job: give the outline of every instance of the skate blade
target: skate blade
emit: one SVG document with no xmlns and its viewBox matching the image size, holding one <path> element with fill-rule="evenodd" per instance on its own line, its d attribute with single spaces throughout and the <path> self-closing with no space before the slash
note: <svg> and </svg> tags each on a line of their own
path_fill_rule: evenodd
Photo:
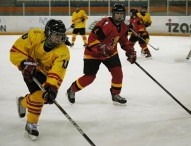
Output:
<svg viewBox="0 0 191 146">
<path fill-rule="evenodd" d="M 27 132 L 26 131 L 24 137 L 28 139 L 28 140 L 35 141 L 37 138 L 37 136 L 32 135 Z"/>
<path fill-rule="evenodd" d="M 151 57 L 146 57 L 142 55 L 138 57 L 137 58 L 137 59 L 142 60 L 152 60 L 153 59 L 151 55 Z"/>
<path fill-rule="evenodd" d="M 148 57 L 145 57 L 146 60 L 152 60 L 152 56 Z"/>
<path fill-rule="evenodd" d="M 126 106 L 128 104 L 124 103 L 121 103 L 114 101 L 113 100 L 113 105 L 120 106 Z"/>
<path fill-rule="evenodd" d="M 189 62 L 189 59 L 175 59 L 175 62 L 183 63 L 184 62 Z"/>
</svg>

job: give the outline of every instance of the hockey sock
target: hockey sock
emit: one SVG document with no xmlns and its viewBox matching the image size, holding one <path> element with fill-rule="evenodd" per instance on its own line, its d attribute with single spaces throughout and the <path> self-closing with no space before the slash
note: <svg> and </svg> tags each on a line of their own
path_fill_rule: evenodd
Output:
<svg viewBox="0 0 191 146">
<path fill-rule="evenodd" d="M 110 70 L 112 77 L 112 82 L 111 87 L 112 93 L 117 94 L 119 94 L 121 92 L 122 84 L 123 75 L 122 72 L 121 67 L 113 67 L 115 68 L 111 68 Z"/>
<path fill-rule="evenodd" d="M 27 117 L 27 121 L 33 123 L 37 123 L 40 115 L 41 113 L 42 108 L 44 103 L 44 100 L 41 98 L 43 93 L 42 91 L 37 91 L 32 94 L 33 95 L 27 96 L 26 100 L 28 111 Z"/>
<path fill-rule="evenodd" d="M 84 88 L 93 82 L 96 77 L 95 75 L 85 75 L 81 77 L 73 83 L 71 89 L 72 87 L 72 90 L 76 92 Z"/>
</svg>

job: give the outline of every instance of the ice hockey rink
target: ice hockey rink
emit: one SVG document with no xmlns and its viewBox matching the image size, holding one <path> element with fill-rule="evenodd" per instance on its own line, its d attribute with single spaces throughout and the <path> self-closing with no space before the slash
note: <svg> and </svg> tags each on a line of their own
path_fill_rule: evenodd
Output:
<svg viewBox="0 0 191 146">
<path fill-rule="evenodd" d="M 71 58 L 65 78 L 60 89 L 56 100 L 68 114 L 91 140 L 97 146 L 186 146 L 190 146 L 191 140 L 191 115 L 184 109 L 143 71 L 135 64 L 131 64 L 127 62 L 124 52 L 119 49 L 119 53 L 121 60 L 124 75 L 123 84 L 121 95 L 127 99 L 127 106 L 119 106 L 113 105 L 109 89 L 110 88 L 111 76 L 105 66 L 101 65 L 96 79 L 92 84 L 76 94 L 76 104 L 70 105 L 65 95 L 66 90 L 71 84 L 75 80 L 83 74 L 83 43 L 81 37 L 78 35 L 74 47 L 70 48 Z M 45 105 L 42 112 L 38 125 L 38 129 L 40 134 L 36 141 L 30 141 L 24 137 L 25 130 L 26 118 L 22 119 L 18 118 L 16 103 L 16 97 L 27 94 L 28 91 L 21 74 L 16 67 L 11 64 L 9 60 L 9 51 L 13 43 L 20 36 L 16 35 L 0 35 L 0 42 L 0 99 L 0 146 L 89 146 L 90 144 L 58 108 L 54 105 Z M 137 59 L 137 63 L 142 67 L 168 91 L 187 108 L 191 110 L 191 59 L 186 61 L 186 57 L 191 48 L 191 37 L 166 36 L 151 36 L 150 40 L 150 44 L 155 47 L 160 47 L 159 52 L 148 46 L 153 56 L 152 60 L 147 60 L 142 57 L 140 53 L 140 48 L 136 43 Z"/>
</svg>

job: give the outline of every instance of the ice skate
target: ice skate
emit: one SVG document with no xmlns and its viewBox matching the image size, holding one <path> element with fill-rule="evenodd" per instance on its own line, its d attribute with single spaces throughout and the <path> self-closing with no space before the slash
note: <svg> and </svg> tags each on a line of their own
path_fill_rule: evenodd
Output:
<svg viewBox="0 0 191 146">
<path fill-rule="evenodd" d="M 39 133 L 37 129 L 37 125 L 38 124 L 34 123 L 27 122 L 25 128 L 26 133 L 25 131 L 25 137 L 28 138 L 28 139 L 33 141 L 36 140 L 37 136 L 38 138 Z"/>
<path fill-rule="evenodd" d="M 71 47 L 75 46 L 74 45 L 74 43 L 71 43 Z"/>
<path fill-rule="evenodd" d="M 86 47 L 87 45 L 87 43 L 83 43 L 85 44 L 82 46 Z"/>
<path fill-rule="evenodd" d="M 151 59 L 152 57 L 152 56 L 149 50 L 147 49 L 143 50 L 142 49 L 141 53 L 144 57 L 145 55 L 145 58 Z"/>
<path fill-rule="evenodd" d="M 25 98 L 23 97 L 18 97 L 17 100 L 17 104 L 18 114 L 20 118 L 24 118 L 26 114 L 26 108 L 25 108 L 21 105 L 21 101 Z"/>
<path fill-rule="evenodd" d="M 69 102 L 73 104 L 74 102 L 75 104 L 75 93 L 70 87 L 67 91 L 66 95 L 68 98 Z"/>
<path fill-rule="evenodd" d="M 126 100 L 126 99 L 122 97 L 118 94 L 115 94 L 111 92 L 111 93 L 113 104 L 118 105 L 125 105 L 127 101 Z"/>
</svg>

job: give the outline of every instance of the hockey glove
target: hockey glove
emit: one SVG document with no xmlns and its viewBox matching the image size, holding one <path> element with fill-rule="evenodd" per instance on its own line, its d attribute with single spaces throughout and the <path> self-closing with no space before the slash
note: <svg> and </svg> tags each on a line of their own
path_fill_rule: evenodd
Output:
<svg viewBox="0 0 191 146">
<path fill-rule="evenodd" d="M 128 26 L 128 32 L 132 32 L 133 27 L 130 23 Z"/>
<path fill-rule="evenodd" d="M 74 28 L 75 26 L 75 24 L 73 24 L 69 27 Z"/>
<path fill-rule="evenodd" d="M 98 45 L 94 48 L 92 49 L 101 56 L 106 57 L 111 56 L 113 53 L 113 48 L 111 46 L 104 44 L 100 44 Z"/>
<path fill-rule="evenodd" d="M 68 46 L 72 46 L 71 42 L 69 40 L 67 36 L 64 43 Z"/>
<path fill-rule="evenodd" d="M 84 22 L 86 20 L 84 19 L 86 18 L 82 17 L 80 18 L 81 22 Z"/>
<path fill-rule="evenodd" d="M 136 52 L 137 51 L 132 50 L 127 52 L 126 51 L 127 60 L 132 64 L 136 62 L 136 57 L 137 59 Z"/>
<path fill-rule="evenodd" d="M 45 103 L 52 104 L 53 104 L 53 100 L 55 100 L 57 95 L 57 91 L 58 91 L 57 87 L 48 83 L 45 83 L 44 89 L 47 90 L 43 93 L 42 97 L 45 101 Z"/>
<path fill-rule="evenodd" d="M 144 27 L 148 27 L 152 24 L 147 22 L 143 24 L 146 26 Z"/>
<path fill-rule="evenodd" d="M 37 66 L 37 62 L 36 64 L 33 60 L 29 59 L 26 59 L 28 60 L 23 60 L 21 63 L 19 68 L 22 72 L 23 77 L 30 82 L 32 82 L 32 80 L 33 74 Z"/>
</svg>

